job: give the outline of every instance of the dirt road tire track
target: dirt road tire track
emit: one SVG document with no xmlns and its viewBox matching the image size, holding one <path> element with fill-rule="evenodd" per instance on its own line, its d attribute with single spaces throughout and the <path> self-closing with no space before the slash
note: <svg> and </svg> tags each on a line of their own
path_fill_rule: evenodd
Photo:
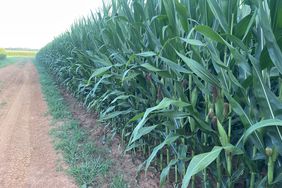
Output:
<svg viewBox="0 0 282 188">
<path fill-rule="evenodd" d="M 56 172 L 56 162 L 58 158 L 52 146 L 51 140 L 48 133 L 50 129 L 49 122 L 49 118 L 45 116 L 47 109 L 46 104 L 42 96 L 36 70 L 34 66 L 30 61 L 26 63 L 16 64 L 0 69 L 0 81 L 1 85 L 0 92 L 0 104 L 0 188 L 57 188 L 65 187 L 69 188 L 76 187 L 71 179 L 61 172 Z"/>
</svg>

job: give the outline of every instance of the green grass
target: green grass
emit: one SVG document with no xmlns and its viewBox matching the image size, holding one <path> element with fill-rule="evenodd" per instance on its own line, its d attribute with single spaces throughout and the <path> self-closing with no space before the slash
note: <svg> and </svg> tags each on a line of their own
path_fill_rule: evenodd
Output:
<svg viewBox="0 0 282 188">
<path fill-rule="evenodd" d="M 93 183 L 97 184 L 96 179 L 99 177 L 103 179 L 103 177 L 107 177 L 107 173 L 110 168 L 111 162 L 110 160 L 104 158 L 105 154 L 105 150 L 96 147 L 85 129 L 79 126 L 79 122 L 74 119 L 71 114 L 61 95 L 57 86 L 41 64 L 35 63 L 38 70 L 43 93 L 46 101 L 48 105 L 49 113 L 53 118 L 53 127 L 50 132 L 54 139 L 55 150 L 62 152 L 64 160 L 68 165 L 68 169 L 66 170 L 69 175 L 73 176 L 79 186 L 83 187 L 87 187 L 93 185 Z M 112 186 L 110 187 L 117 188 L 126 188 L 126 184 L 120 176 L 119 178 L 113 178 Z M 57 125 L 63 123 L 59 126 Z"/>
<path fill-rule="evenodd" d="M 2 68 L 8 65 L 10 65 L 16 63 L 25 61 L 31 59 L 31 57 L 7 57 L 6 59 L 2 60 L 0 60 L 0 68 Z"/>
<path fill-rule="evenodd" d="M 6 66 L 17 62 L 18 58 L 12 57 L 10 57 L 3 60 L 0 60 L 0 68 L 2 68 Z"/>
<path fill-rule="evenodd" d="M 119 175 L 115 177 L 114 178 L 110 187 L 111 188 L 128 188 L 128 186 L 127 186 L 125 181 L 124 180 L 122 176 Z"/>
<path fill-rule="evenodd" d="M 105 175 L 108 169 L 109 169 L 110 161 L 105 160 L 98 156 L 97 157 L 98 149 L 94 145 L 88 138 L 88 136 L 84 130 L 78 126 L 78 122 L 71 120 L 58 128 L 54 128 L 51 133 L 57 140 L 55 144 L 55 149 L 59 150 L 63 152 L 64 159 L 69 165 L 68 173 L 74 177 L 76 181 L 79 185 L 90 185 L 94 182 L 96 177 L 100 175 Z"/>
</svg>

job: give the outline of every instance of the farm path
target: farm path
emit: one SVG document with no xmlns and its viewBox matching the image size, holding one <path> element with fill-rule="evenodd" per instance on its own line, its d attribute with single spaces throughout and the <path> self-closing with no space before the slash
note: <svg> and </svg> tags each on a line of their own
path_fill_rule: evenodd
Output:
<svg viewBox="0 0 282 188">
<path fill-rule="evenodd" d="M 69 188 L 76 187 L 72 180 L 62 172 L 56 171 L 58 157 L 52 146 L 51 139 L 49 135 L 50 125 L 49 127 L 50 118 L 46 117 L 47 105 L 43 99 L 36 69 L 34 65 L 30 62 L 19 63 L 8 66 L 4 68 L 0 69 L 0 188 L 61 188 L 65 187 Z"/>
</svg>

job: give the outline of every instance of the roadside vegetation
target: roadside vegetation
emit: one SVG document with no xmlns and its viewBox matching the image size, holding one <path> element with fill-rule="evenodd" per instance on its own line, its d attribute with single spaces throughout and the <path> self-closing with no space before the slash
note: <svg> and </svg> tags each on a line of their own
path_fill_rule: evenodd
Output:
<svg viewBox="0 0 282 188">
<path fill-rule="evenodd" d="M 113 178 L 108 175 L 112 162 L 107 155 L 106 150 L 98 147 L 95 144 L 89 137 L 87 130 L 81 127 L 79 122 L 73 118 L 56 84 L 52 78 L 52 76 L 47 73 L 42 64 L 35 63 L 40 77 L 40 82 L 42 86 L 42 90 L 45 99 L 48 105 L 48 114 L 50 114 L 53 119 L 52 123 L 53 125 L 50 133 L 54 139 L 54 145 L 55 149 L 62 153 L 64 162 L 69 166 L 63 170 L 64 170 L 75 179 L 77 185 L 84 188 L 89 187 L 101 187 L 106 184 L 110 184 L 114 188 L 127 188 L 126 182 L 121 178 L 120 174 L 114 174 Z"/>
<path fill-rule="evenodd" d="M 0 48 L 0 60 L 2 60 L 6 59 L 7 53 L 5 50 L 6 49 Z"/>
<path fill-rule="evenodd" d="M 0 68 L 2 68 L 8 65 L 15 64 L 13 63 L 25 62 L 23 61 L 30 58 L 18 57 L 6 57 L 6 58 L 1 60 L 0 58 Z"/>
<path fill-rule="evenodd" d="M 109 6 L 105 6 L 100 12 L 81 19 L 72 25 L 68 32 L 63 33 L 39 51 L 36 56 L 37 62 L 46 68 L 42 72 L 51 71 L 61 83 L 83 102 L 88 109 L 99 113 L 100 121 L 109 127 L 113 134 L 121 135 L 123 143 L 127 146 L 126 151 L 143 153 L 146 159 L 140 169 L 146 170 L 153 164 L 161 173 L 160 178 L 161 186 L 173 181 L 175 186 L 186 188 L 189 184 L 192 188 L 199 187 L 247 187 L 251 188 L 264 187 L 282 187 L 282 181 L 282 79 L 281 75 L 282 71 L 281 33 L 282 29 L 282 1 L 272 0 L 226 0 L 222 1 L 218 0 L 134 0 L 112 0 Z M 84 134 L 73 133 L 81 135 L 81 140 Z"/>
</svg>

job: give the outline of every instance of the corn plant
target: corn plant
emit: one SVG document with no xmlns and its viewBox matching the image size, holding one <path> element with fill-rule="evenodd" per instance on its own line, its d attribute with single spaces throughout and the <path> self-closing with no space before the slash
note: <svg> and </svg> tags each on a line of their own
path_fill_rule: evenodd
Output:
<svg viewBox="0 0 282 188">
<path fill-rule="evenodd" d="M 78 21 L 66 32 L 59 36 L 39 51 L 37 55 L 37 61 L 46 65 L 47 69 L 53 74 L 91 110 L 99 112 L 100 121 L 110 126 L 113 134 L 120 133 L 127 152 L 142 153 L 146 158 L 141 168 L 146 171 L 151 164 L 160 170 L 160 185 L 172 183 L 183 188 L 198 185 L 205 187 L 280 187 L 282 179 L 281 157 L 282 153 L 282 90 L 281 85 L 282 61 L 281 44 L 282 14 L 282 1 L 272 0 L 140 0 L 113 0 L 109 5 L 104 5 L 102 10 Z"/>
</svg>

